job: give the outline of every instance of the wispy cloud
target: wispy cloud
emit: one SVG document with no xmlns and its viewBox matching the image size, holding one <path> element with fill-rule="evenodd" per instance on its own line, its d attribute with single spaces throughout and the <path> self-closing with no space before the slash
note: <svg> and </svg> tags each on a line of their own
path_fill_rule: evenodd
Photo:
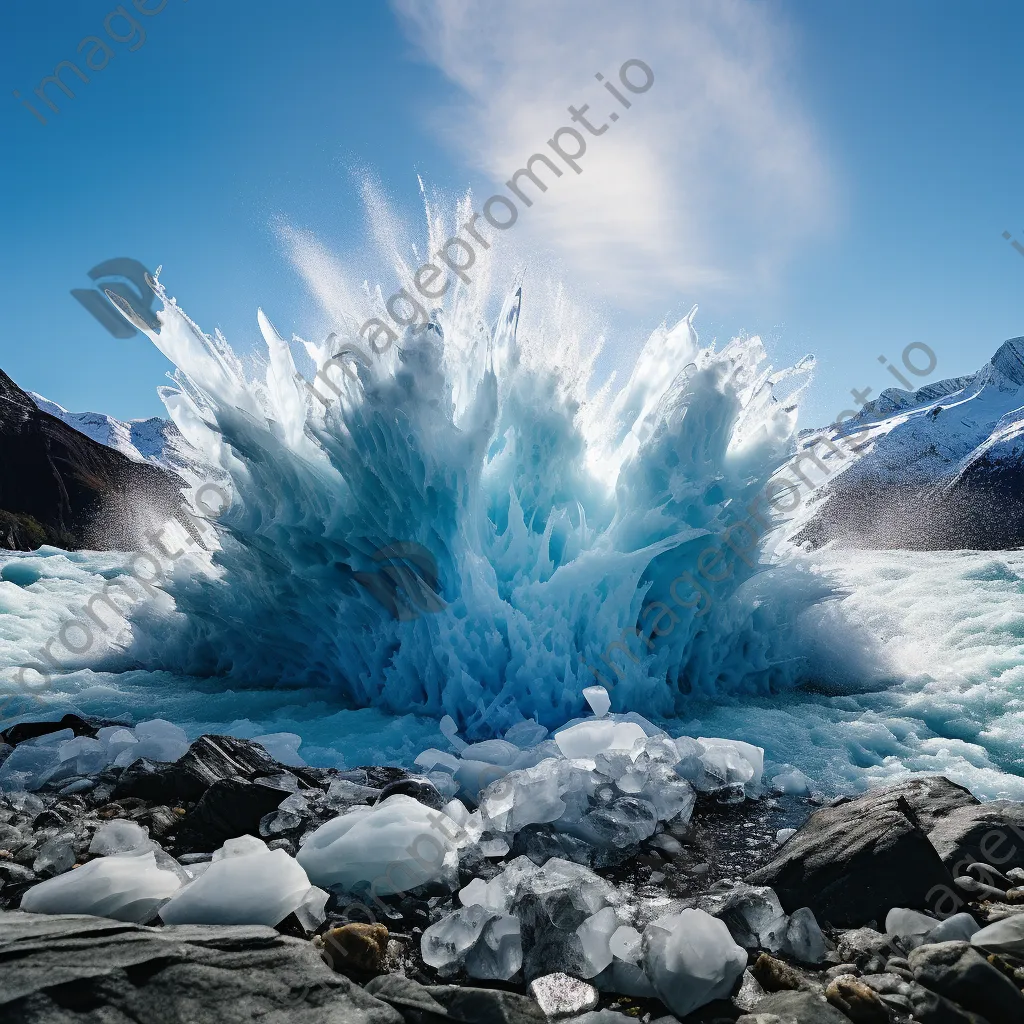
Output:
<svg viewBox="0 0 1024 1024">
<path fill-rule="evenodd" d="M 438 119 L 438 127 L 475 170 L 484 173 L 498 188 L 570 118 L 565 107 L 589 102 L 595 125 L 604 122 L 616 103 L 593 78 L 596 71 L 615 82 L 622 61 L 638 57 L 653 68 L 656 83 L 602 136 L 590 139 L 581 176 L 567 174 L 555 181 L 516 228 L 517 239 L 549 247 L 590 291 L 626 308 L 672 291 L 696 299 L 712 290 L 738 290 L 772 281 L 784 268 L 795 247 L 830 221 L 833 207 L 831 179 L 808 117 L 789 83 L 795 49 L 791 31 L 768 5 L 754 0 L 648 0 L 640 5 L 602 0 L 392 0 L 403 25 L 424 55 L 461 89 L 461 98 Z"/>
</svg>

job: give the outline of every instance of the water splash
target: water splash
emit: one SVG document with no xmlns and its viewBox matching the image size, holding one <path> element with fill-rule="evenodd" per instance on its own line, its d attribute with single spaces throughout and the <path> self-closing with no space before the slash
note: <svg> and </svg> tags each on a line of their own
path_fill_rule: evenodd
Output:
<svg viewBox="0 0 1024 1024">
<path fill-rule="evenodd" d="M 260 375 L 250 374 L 220 334 L 205 335 L 160 287 L 162 330 L 147 335 L 176 366 L 175 387 L 160 389 L 168 411 L 192 450 L 195 481 L 211 477 L 231 490 L 231 506 L 218 520 L 219 545 L 204 573 L 177 573 L 166 585 L 177 610 L 147 609 L 136 618 L 132 658 L 146 667 L 261 686 L 322 687 L 351 705 L 453 717 L 470 737 L 498 733 L 526 716 L 555 726 L 583 709 L 582 689 L 598 677 L 610 687 L 614 708 L 666 718 L 679 712 L 688 694 L 763 693 L 794 684 L 808 671 L 794 634 L 799 614 L 829 596 L 828 585 L 791 558 L 769 568 L 760 547 L 776 520 L 759 495 L 792 451 L 796 395 L 780 402 L 775 392 L 806 376 L 812 361 L 775 373 L 758 338 L 735 339 L 720 349 L 699 343 L 692 312 L 651 334 L 626 385 L 589 390 L 596 351 L 586 354 L 580 320 L 561 289 L 510 281 L 502 299 L 493 262 L 481 258 L 473 284 L 455 283 L 423 325 L 409 327 L 384 354 L 324 369 L 341 344 L 359 344 L 358 327 L 368 316 L 385 316 L 382 291 L 352 288 L 312 239 L 292 233 L 291 241 L 316 268 L 314 288 L 340 327 L 324 345 L 298 340 L 314 370 L 300 375 L 290 346 L 260 310 L 258 322 L 269 351 Z M 378 569 L 373 553 L 397 542 L 422 546 L 436 564 L 437 605 L 430 614 L 398 619 L 359 578 Z M 400 286 L 413 288 L 411 269 L 383 216 L 377 225 Z M 431 240 L 445 237 L 443 219 L 427 204 Z M 308 380 L 321 369 L 336 383 L 314 395 Z M 722 543 L 742 520 L 750 534 L 742 544 Z"/>
</svg>

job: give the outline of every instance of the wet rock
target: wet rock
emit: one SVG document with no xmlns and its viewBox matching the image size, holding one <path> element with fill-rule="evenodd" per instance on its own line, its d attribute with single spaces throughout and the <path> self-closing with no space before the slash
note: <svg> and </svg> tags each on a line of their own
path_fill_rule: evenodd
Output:
<svg viewBox="0 0 1024 1024">
<path fill-rule="evenodd" d="M 970 875 L 965 875 L 956 877 L 955 882 L 960 891 L 968 894 L 972 900 L 978 901 L 987 900 L 1003 901 L 1005 893 L 994 887 L 980 882 Z"/>
<path fill-rule="evenodd" d="M 182 819 L 175 838 L 175 846 L 193 851 L 214 851 L 228 839 L 248 834 L 258 835 L 261 819 L 276 809 L 287 794 L 277 789 L 261 784 L 261 780 L 250 782 L 240 778 L 217 780 L 207 788 L 193 810 Z"/>
<path fill-rule="evenodd" d="M 980 1014 L 994 1022 L 1024 1020 L 1024 998 L 1019 989 L 986 960 L 979 952 L 966 942 L 947 942 L 921 946 L 911 952 L 909 960 L 916 982 L 969 1010 Z"/>
<path fill-rule="evenodd" d="M 753 976 L 766 992 L 791 991 L 809 991 L 812 987 L 804 975 L 783 961 L 762 952 L 750 969 Z"/>
<path fill-rule="evenodd" d="M 990 885 L 1005 892 L 1013 887 L 1014 883 L 1008 877 L 988 863 L 978 861 L 967 865 L 963 872 L 985 884 Z"/>
<path fill-rule="evenodd" d="M 990 953 L 996 953 L 1024 958 L 1024 914 L 1019 914 L 996 922 L 987 926 L 974 934 L 971 939 L 972 945 Z"/>
<path fill-rule="evenodd" d="M 555 973 L 534 979 L 528 987 L 528 992 L 548 1018 L 557 1018 L 580 1014 L 596 1007 L 599 998 L 597 989 L 589 983 L 562 973 Z"/>
<path fill-rule="evenodd" d="M 898 953 L 890 937 L 871 928 L 864 928 L 847 930 L 839 933 L 836 953 L 842 960 L 855 963 L 863 973 L 876 973 L 882 970 L 889 959 Z"/>
<path fill-rule="evenodd" d="M 539 1006 L 530 998 L 514 993 L 498 990 L 442 985 L 424 986 L 409 978 L 396 974 L 388 974 L 372 979 L 365 987 L 365 992 L 389 1004 L 402 1014 L 407 1024 L 437 1024 L 444 1021 L 467 1022 L 484 1022 L 496 1024 L 542 1024 L 546 1019 Z"/>
<path fill-rule="evenodd" d="M 826 988 L 825 995 L 827 1001 L 841 1011 L 855 1024 L 888 1024 L 890 1015 L 887 1007 L 873 989 L 852 975 L 842 975 L 833 979 Z"/>
<path fill-rule="evenodd" d="M 395 794 L 401 794 L 410 796 L 427 806 L 436 810 L 442 810 L 448 801 L 429 780 L 412 776 L 392 782 L 383 788 L 377 797 L 378 803 Z"/>
<path fill-rule="evenodd" d="M 767 1015 L 772 1015 L 783 1024 L 850 1024 L 850 1018 L 830 1004 L 821 996 L 810 992 L 800 991 L 781 991 L 769 995 L 756 1006 L 754 1013 L 754 1019 L 759 1021 Z"/>
<path fill-rule="evenodd" d="M 255 1020 L 279 1020 L 299 1024 L 404 1024 L 401 1015 L 325 965 L 309 942 L 280 935 L 272 928 L 257 926 L 169 926 L 153 928 L 90 917 L 0 912 L 0 1017 L 23 1024 L 47 1024 L 74 1019 L 151 1021 L 179 1020 L 197 1024 L 250 1024 Z"/>
<path fill-rule="evenodd" d="M 944 779 L 927 777 L 820 808 L 779 850 L 773 860 L 747 878 L 748 883 L 772 886 L 787 913 L 807 905 L 818 920 L 841 926 L 857 926 L 872 919 L 881 921 L 892 906 L 925 909 L 930 893 L 938 887 L 956 891 L 950 874 L 924 832 L 941 812 L 975 803 L 970 793 Z"/>
<path fill-rule="evenodd" d="M 962 874 L 968 865 L 997 863 L 1004 874 L 1015 868 L 1024 868 L 1024 803 L 1002 800 L 968 804 L 952 809 L 929 828 L 928 837 L 945 865 L 956 874 Z M 977 875 L 979 879 L 991 885 L 992 879 Z"/>
</svg>

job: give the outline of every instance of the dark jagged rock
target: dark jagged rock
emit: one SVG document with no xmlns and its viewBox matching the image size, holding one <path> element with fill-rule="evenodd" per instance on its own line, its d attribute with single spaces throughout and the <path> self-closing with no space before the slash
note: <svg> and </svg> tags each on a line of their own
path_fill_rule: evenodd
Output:
<svg viewBox="0 0 1024 1024">
<path fill-rule="evenodd" d="M 757 1004 L 751 1015 L 740 1017 L 736 1024 L 758 1021 L 761 1016 L 770 1014 L 788 1024 L 850 1024 L 850 1018 L 831 1005 L 820 995 L 804 991 L 779 991 L 768 996 Z"/>
<path fill-rule="evenodd" d="M 840 926 L 859 926 L 870 920 L 883 921 L 888 910 L 897 906 L 926 910 L 935 892 L 957 893 L 953 878 L 925 834 L 945 814 L 956 808 L 977 803 L 967 791 L 940 777 L 915 780 L 818 809 L 769 863 L 748 877 L 748 883 L 773 887 L 787 913 L 809 905 L 818 920 Z"/>
<path fill-rule="evenodd" d="M 141 505 L 184 522 L 179 478 L 151 464 L 134 462 L 121 453 L 95 441 L 37 407 L 33 399 L 0 370 L 0 548 L 31 550 L 47 542 L 71 550 L 85 546 L 134 550 L 144 542 L 136 511 Z"/>
<path fill-rule="evenodd" d="M 429 780 L 412 776 L 389 783 L 377 798 L 377 802 L 383 801 L 389 797 L 398 794 L 410 796 L 425 805 L 437 810 L 441 810 L 447 802 L 437 789 Z"/>
<path fill-rule="evenodd" d="M 228 839 L 248 834 L 258 836 L 260 819 L 275 810 L 288 793 L 279 789 L 238 778 L 216 780 L 204 793 L 194 808 L 182 820 L 174 837 L 173 846 L 193 852 L 213 852 Z"/>
<path fill-rule="evenodd" d="M 204 735 L 195 741 L 178 761 L 164 764 L 140 760 L 132 764 L 120 778 L 114 793 L 115 798 L 135 796 L 158 803 L 191 802 L 199 800 L 209 787 L 216 782 L 228 779 L 250 779 L 281 773 L 281 768 L 260 745 L 249 741 L 227 736 Z"/>
<path fill-rule="evenodd" d="M 400 1014 L 327 966 L 309 943 L 261 926 L 170 926 L 151 928 L 92 917 L 0 912 L 0 1015 L 12 1024 L 53 1024 L 77 1021 L 118 1020 L 147 1021 L 180 1020 L 203 1024 L 248 1024 L 257 1019 L 323 1024 L 404 1024 Z"/>
<path fill-rule="evenodd" d="M 0 741 L 14 746 L 26 740 L 68 729 L 72 730 L 75 736 L 85 736 L 94 739 L 99 729 L 108 726 L 122 726 L 129 728 L 125 723 L 116 721 L 83 717 L 70 713 L 64 715 L 59 721 L 21 722 L 0 733 Z"/>
<path fill-rule="evenodd" d="M 994 1022 L 1024 1021 L 1024 997 L 1016 986 L 967 942 L 945 942 L 917 947 L 909 953 L 909 962 L 916 981 L 926 988 Z"/>
<path fill-rule="evenodd" d="M 440 1024 L 444 1021 L 460 1022 L 460 1024 L 541 1024 L 547 1019 L 535 1001 L 525 996 L 499 990 L 449 985 L 423 985 L 399 975 L 384 975 L 369 982 L 366 987 L 367 992 L 389 1003 L 402 1013 L 409 1024 Z"/>
</svg>

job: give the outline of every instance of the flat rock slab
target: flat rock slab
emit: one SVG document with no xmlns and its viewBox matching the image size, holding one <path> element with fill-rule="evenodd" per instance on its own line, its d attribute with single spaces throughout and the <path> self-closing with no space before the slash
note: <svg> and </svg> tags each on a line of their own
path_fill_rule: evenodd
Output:
<svg viewBox="0 0 1024 1024">
<path fill-rule="evenodd" d="M 929 908 L 940 893 L 956 893 L 954 880 L 927 836 L 945 816 L 978 803 L 968 791 L 939 776 L 914 780 L 821 808 L 789 839 L 773 859 L 746 879 L 752 884 L 772 886 L 788 914 L 807 905 L 819 921 L 853 928 L 872 920 L 881 922 L 892 907 Z"/>
<path fill-rule="evenodd" d="M 402 1013 L 407 1024 L 445 1024 L 450 1021 L 462 1024 L 545 1024 L 547 1019 L 536 1002 L 525 996 L 501 990 L 449 985 L 422 985 L 401 975 L 393 974 L 376 977 L 367 984 L 365 991 L 389 1003 Z"/>
<path fill-rule="evenodd" d="M 259 926 L 174 926 L 151 928 L 86 916 L 0 912 L 0 1017 L 10 1024 L 65 1024 L 70 1021 L 145 1024 L 187 1020 L 192 1024 L 249 1024 L 253 1021 L 310 1024 L 404 1024 L 400 1014 L 327 966 L 308 942 L 283 936 L 271 928 Z"/>
</svg>

